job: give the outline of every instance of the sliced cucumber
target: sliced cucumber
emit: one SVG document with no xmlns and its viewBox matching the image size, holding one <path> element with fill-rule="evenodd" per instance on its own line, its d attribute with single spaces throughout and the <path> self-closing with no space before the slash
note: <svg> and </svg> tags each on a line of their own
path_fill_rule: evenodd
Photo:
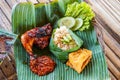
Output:
<svg viewBox="0 0 120 80">
<path fill-rule="evenodd" d="M 75 24 L 75 19 L 72 17 L 63 17 L 65 18 L 61 18 L 58 22 L 58 26 L 60 27 L 61 26 L 66 26 L 68 28 L 72 28 Z"/>
<path fill-rule="evenodd" d="M 70 29 L 74 31 L 79 29 L 83 24 L 83 20 L 80 18 L 76 18 L 75 21 L 76 21 L 75 26 Z"/>
</svg>

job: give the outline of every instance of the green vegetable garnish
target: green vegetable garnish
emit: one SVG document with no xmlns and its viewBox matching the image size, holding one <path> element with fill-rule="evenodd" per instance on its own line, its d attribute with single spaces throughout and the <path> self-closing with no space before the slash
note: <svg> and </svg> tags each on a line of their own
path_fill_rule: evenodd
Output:
<svg viewBox="0 0 120 80">
<path fill-rule="evenodd" d="M 84 2 L 78 3 L 79 2 L 75 2 L 73 3 L 68 5 L 67 8 L 65 16 L 71 16 L 75 18 L 81 18 L 83 21 L 83 25 L 78 29 L 81 31 L 86 30 L 84 29 L 89 29 L 90 25 L 90 21 L 92 20 L 95 15 L 90 6 L 89 4 L 88 6 L 88 4 Z M 76 30 L 76 29 L 75 28 L 75 30 Z"/>
<path fill-rule="evenodd" d="M 65 17 L 61 18 L 58 22 L 58 26 L 60 26 L 58 27 L 65 26 L 68 28 L 72 28 L 75 24 L 75 19 L 72 17 Z"/>
<path fill-rule="evenodd" d="M 76 18 L 75 20 L 76 20 L 75 26 L 70 29 L 74 31 L 77 30 L 81 27 L 82 27 L 83 23 L 83 20 L 80 18 Z"/>
</svg>

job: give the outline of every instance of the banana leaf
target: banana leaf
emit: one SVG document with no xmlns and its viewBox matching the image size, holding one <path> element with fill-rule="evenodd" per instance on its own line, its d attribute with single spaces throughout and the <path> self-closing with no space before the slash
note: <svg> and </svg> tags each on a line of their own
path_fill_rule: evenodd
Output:
<svg viewBox="0 0 120 80">
<path fill-rule="evenodd" d="M 69 50 L 63 50 L 58 47 L 56 46 L 58 45 L 55 45 L 53 40 L 54 38 L 54 34 L 56 30 L 55 28 L 53 31 L 53 34 L 51 38 L 49 48 L 50 46 L 50 50 L 61 62 L 65 63 L 63 62 L 67 62 L 65 61 L 68 60 L 68 55 L 69 53 L 77 50 L 82 46 L 83 42 L 80 38 L 81 37 L 76 36 L 76 34 L 75 34 L 70 30 L 68 30 L 71 36 L 75 41 L 75 42 L 77 45 L 77 46 Z"/>
<path fill-rule="evenodd" d="M 17 35 L 12 33 L 10 33 L 2 29 L 1 31 L 0 29 L 0 36 L 6 36 L 11 38 L 13 39 L 9 41 L 8 39 L 7 44 L 11 45 L 15 45 L 14 44 L 17 38 Z"/>
<path fill-rule="evenodd" d="M 38 27 L 39 27 L 46 24 L 46 23 L 50 23 L 53 25 L 51 26 L 56 26 L 55 22 L 60 18 L 64 16 L 66 8 L 66 5 L 70 3 L 70 2 L 74 0 L 62 0 L 62 2 L 60 2 L 61 0 L 47 4 L 43 4 L 41 3 L 37 4 L 33 4 L 29 2 L 25 3 L 19 3 L 15 5 L 12 11 L 12 29 L 14 33 L 19 35 L 19 36 L 15 44 L 14 45 L 14 52 L 16 63 L 17 70 L 18 80 L 110 80 L 106 63 L 103 51 L 100 45 L 97 40 L 96 34 L 94 28 L 94 27 L 90 26 L 92 27 L 88 30 L 82 32 L 78 31 L 74 32 L 75 34 L 81 38 L 84 42 L 83 47 L 88 49 L 92 50 L 93 54 L 91 61 L 86 67 L 81 74 L 78 74 L 78 73 L 61 62 L 53 55 L 49 52 L 45 52 L 47 53 L 45 54 L 48 55 L 55 61 L 57 65 L 54 71 L 51 73 L 47 75 L 43 76 L 39 76 L 35 74 L 30 70 L 29 65 L 29 57 L 27 53 L 23 47 L 20 40 L 20 35 L 24 33 L 24 32 L 37 26 Z M 35 49 L 37 48 L 33 48 L 37 51 L 35 52 L 40 52 Z M 58 8 L 56 14 L 56 8 Z M 46 49 L 46 51 L 48 50 L 49 51 L 49 49 Z M 77 1 L 79 0 L 75 0 L 73 1 Z M 54 16 L 55 14 L 55 18 Z"/>
</svg>

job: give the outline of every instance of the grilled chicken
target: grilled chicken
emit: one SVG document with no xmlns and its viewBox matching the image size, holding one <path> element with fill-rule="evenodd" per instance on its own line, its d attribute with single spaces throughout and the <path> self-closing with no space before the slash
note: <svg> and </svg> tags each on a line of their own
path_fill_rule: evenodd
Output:
<svg viewBox="0 0 120 80">
<path fill-rule="evenodd" d="M 39 47 L 41 49 L 43 49 L 48 46 L 50 37 L 51 36 L 52 28 L 50 24 L 50 23 L 46 25 L 41 27 L 37 27 L 26 32 L 21 36 L 21 41 L 24 47 L 29 54 L 30 55 L 32 56 L 33 55 L 32 46 L 35 45 Z"/>
<path fill-rule="evenodd" d="M 54 70 L 56 63 L 53 61 L 55 60 L 53 60 L 48 56 L 43 55 L 43 56 L 38 57 L 34 59 L 30 60 L 30 67 L 31 71 L 40 76 L 42 76 L 52 72 Z"/>
<path fill-rule="evenodd" d="M 21 37 L 21 41 L 23 45 L 23 46 L 29 54 L 30 56 L 30 65 L 29 65 L 32 72 L 36 73 L 37 75 L 42 76 L 47 74 L 53 71 L 55 67 L 55 62 L 48 56 L 43 55 L 45 56 L 37 56 L 34 54 L 33 53 L 32 49 L 33 45 L 35 45 L 39 47 L 41 49 L 43 49 L 48 46 L 50 37 L 52 32 L 52 28 L 50 24 L 47 24 L 47 25 L 40 27 L 35 28 L 28 31 L 24 33 Z"/>
</svg>

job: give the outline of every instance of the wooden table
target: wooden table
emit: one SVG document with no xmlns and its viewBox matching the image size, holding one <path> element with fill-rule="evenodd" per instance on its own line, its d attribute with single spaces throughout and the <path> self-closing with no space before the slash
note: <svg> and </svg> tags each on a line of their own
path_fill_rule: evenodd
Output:
<svg viewBox="0 0 120 80">
<path fill-rule="evenodd" d="M 120 80 L 120 0 L 86 0 L 92 7 L 95 13 L 96 13 L 95 22 L 96 20 L 95 25 L 95 27 L 99 42 L 101 43 L 101 47 L 102 46 L 106 56 L 106 60 L 108 65 L 109 72 L 110 74 L 111 80 Z M 11 12 L 13 11 L 11 11 L 14 4 L 16 4 L 16 3 L 21 1 L 22 2 L 30 1 L 34 3 L 36 3 L 40 2 L 40 0 L 0 0 L 0 29 L 5 29 L 7 31 L 12 32 L 11 29 L 12 28 L 11 25 Z M 41 1 L 45 1 L 46 0 L 41 0 Z"/>
</svg>

